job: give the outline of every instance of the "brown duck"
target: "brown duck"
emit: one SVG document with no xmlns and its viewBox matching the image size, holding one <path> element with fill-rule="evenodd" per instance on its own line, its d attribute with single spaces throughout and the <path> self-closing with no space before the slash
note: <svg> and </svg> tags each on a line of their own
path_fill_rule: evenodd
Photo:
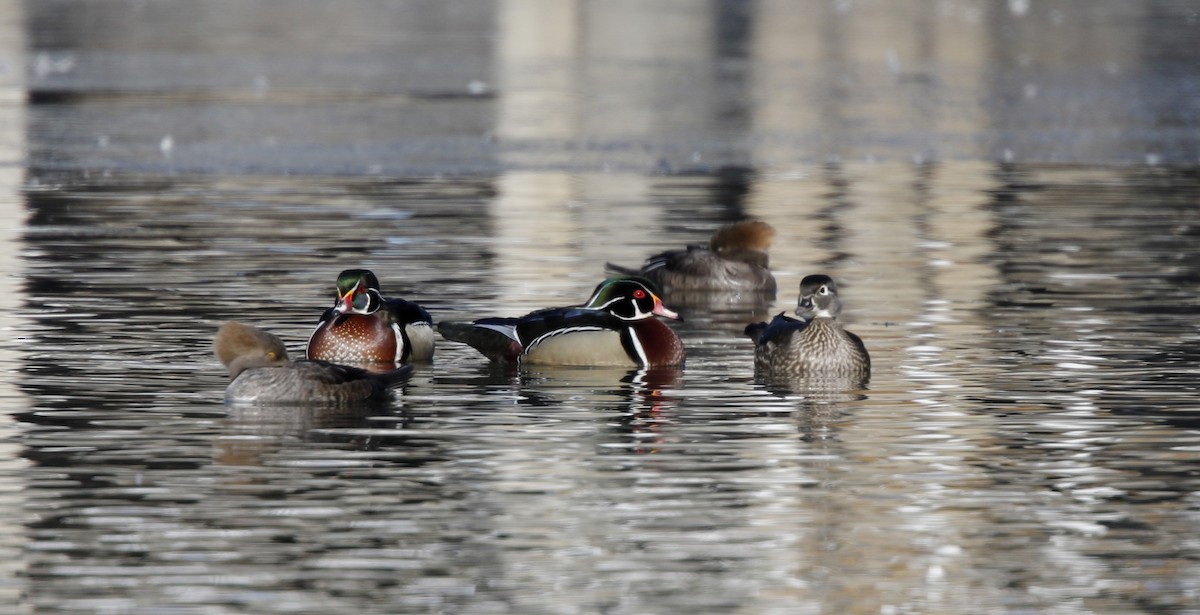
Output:
<svg viewBox="0 0 1200 615">
<path fill-rule="evenodd" d="M 226 390 L 225 399 L 227 403 L 291 404 L 353 404 L 389 401 L 391 390 L 408 381 L 413 369 L 410 364 L 387 372 L 375 373 L 358 368 L 311 360 L 290 361 L 283 343 L 278 337 L 255 327 L 231 320 L 221 327 L 214 340 L 214 354 L 228 368 L 231 381 Z"/>
<path fill-rule="evenodd" d="M 871 364 L 869 355 L 861 339 L 853 333 L 844 329 L 837 319 L 842 309 L 835 282 L 827 275 L 808 275 L 800 283 L 800 296 L 796 313 L 801 319 L 794 319 L 779 313 L 770 323 L 758 323 L 747 326 L 745 332 L 755 343 L 755 372 L 771 377 L 828 376 L 859 378 L 863 384 L 870 375 Z"/>
<path fill-rule="evenodd" d="M 757 220 L 746 220 L 722 227 L 711 236 L 708 245 L 692 245 L 685 248 L 666 251 L 648 258 L 640 269 L 628 268 L 609 263 L 605 266 L 609 271 L 622 275 L 635 275 L 649 279 L 661 287 L 666 294 L 691 291 L 748 291 L 771 293 L 776 292 L 776 282 L 770 271 L 768 250 L 777 231 L 768 223 Z"/>
</svg>

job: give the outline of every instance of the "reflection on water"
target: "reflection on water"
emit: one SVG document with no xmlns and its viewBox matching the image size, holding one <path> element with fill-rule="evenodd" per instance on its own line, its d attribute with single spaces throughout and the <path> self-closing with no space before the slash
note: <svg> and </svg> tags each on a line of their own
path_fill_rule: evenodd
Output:
<svg viewBox="0 0 1200 615">
<path fill-rule="evenodd" d="M 298 178 L 161 178 L 153 184 L 63 176 L 25 194 L 32 218 L 23 239 L 28 327 L 17 380 L 31 401 L 20 412 L 24 604 L 47 611 L 138 612 L 174 605 L 206 612 L 674 612 L 682 607 L 707 612 L 878 611 L 971 612 L 974 607 L 1103 612 L 1172 611 L 1195 608 L 1200 484 L 1195 299 L 1198 179 L 1191 169 L 869 164 L 826 167 L 798 179 L 746 174 L 739 212 L 768 220 L 783 238 L 773 254 L 781 289 L 770 311 L 792 309 L 800 276 L 821 269 L 844 281 L 845 320 L 867 343 L 876 365 L 868 391 L 756 384 L 750 343 L 737 329 L 755 315 L 739 310 L 692 318 L 679 326 L 690 354 L 684 370 L 547 369 L 512 373 L 487 364 L 467 348 L 446 343 L 387 409 L 358 412 L 223 407 L 224 374 L 209 352 L 218 323 L 233 317 L 268 326 L 297 349 L 327 302 L 327 280 L 347 263 L 371 267 L 387 288 L 426 304 L 436 319 L 523 312 L 534 299 L 491 274 L 512 266 L 505 237 L 491 234 L 496 191 L 489 179 L 400 182 Z M 569 303 L 587 294 L 610 258 L 610 239 L 581 230 L 541 250 L 574 273 L 538 283 L 545 305 Z M 728 179 L 698 175 L 649 182 L 650 207 L 686 199 L 702 218 L 720 219 L 725 205 L 704 204 Z M 667 223 L 641 229 L 634 253 L 693 242 L 696 232 Z M 595 197 L 587 215 L 622 207 Z M 803 203 L 785 196 L 824 194 Z"/>
</svg>

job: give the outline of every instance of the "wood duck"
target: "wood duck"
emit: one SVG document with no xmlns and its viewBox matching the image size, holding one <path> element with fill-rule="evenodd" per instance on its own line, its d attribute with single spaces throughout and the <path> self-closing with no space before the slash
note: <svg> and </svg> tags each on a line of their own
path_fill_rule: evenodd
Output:
<svg viewBox="0 0 1200 615">
<path fill-rule="evenodd" d="M 580 306 L 542 309 L 518 318 L 485 318 L 469 323 L 440 322 L 437 330 L 447 339 L 468 344 L 493 361 L 537 365 L 656 367 L 682 365 L 685 357 L 684 346 L 675 331 L 653 316 L 679 320 L 678 315 L 664 306 L 649 281 L 637 278 L 611 278 L 599 284 L 587 302 Z"/>
<path fill-rule="evenodd" d="M 290 361 L 283 343 L 278 337 L 255 327 L 231 320 L 220 328 L 214 340 L 214 354 L 228 368 L 231 381 L 226 390 L 225 399 L 227 403 L 287 404 L 353 404 L 386 401 L 390 399 L 390 391 L 408 380 L 414 368 L 408 365 L 383 373 L 369 372 L 363 369 L 320 361 Z"/>
<path fill-rule="evenodd" d="M 401 299 L 387 299 L 383 297 L 378 280 L 371 271 L 363 269 L 349 269 L 340 273 L 336 281 L 337 295 L 334 306 L 325 311 L 307 343 L 307 358 L 345 364 L 392 364 L 431 360 L 434 353 L 434 337 L 431 317 L 420 305 Z"/>
<path fill-rule="evenodd" d="M 800 296 L 796 313 L 801 319 L 793 319 L 780 313 L 769 323 L 750 324 L 744 332 L 755 342 L 755 368 L 758 373 L 770 376 L 839 376 L 860 378 L 863 384 L 870 374 L 870 358 L 862 341 L 857 335 L 844 329 L 836 319 L 842 309 L 835 282 L 827 275 L 808 275 L 800 283 Z"/>
<path fill-rule="evenodd" d="M 773 227 L 766 222 L 755 220 L 746 220 L 722 227 L 713 234 L 707 246 L 691 245 L 686 248 L 666 251 L 648 258 L 640 269 L 628 268 L 609 263 L 605 266 L 609 271 L 621 275 L 634 275 L 644 277 L 656 283 L 671 297 L 676 293 L 692 291 L 748 291 L 771 293 L 776 292 L 776 282 L 769 269 L 769 257 L 767 252 L 776 233 Z"/>
</svg>

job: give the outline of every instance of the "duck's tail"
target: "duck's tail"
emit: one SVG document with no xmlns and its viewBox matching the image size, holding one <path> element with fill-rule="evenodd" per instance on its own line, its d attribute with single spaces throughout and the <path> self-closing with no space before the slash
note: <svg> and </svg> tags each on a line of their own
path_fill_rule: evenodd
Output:
<svg viewBox="0 0 1200 615">
<path fill-rule="evenodd" d="M 747 325 L 743 331 L 746 336 L 757 344 L 761 338 L 763 333 L 767 328 L 768 324 L 765 322 L 758 322 Z"/>
<path fill-rule="evenodd" d="M 642 271 L 639 269 L 621 266 L 610 262 L 606 262 L 605 267 L 605 272 L 611 275 L 626 276 L 638 276 L 642 275 Z"/>
<path fill-rule="evenodd" d="M 389 389 L 395 389 L 405 384 L 411 377 L 415 369 L 413 365 L 406 364 L 385 372 L 373 372 L 370 377 Z"/>
<path fill-rule="evenodd" d="M 521 355 L 523 349 L 515 334 L 515 319 L 482 319 L 472 323 L 463 323 L 442 321 L 438 323 L 438 331 L 445 339 L 470 345 L 490 360 L 499 362 L 514 361 Z"/>
</svg>

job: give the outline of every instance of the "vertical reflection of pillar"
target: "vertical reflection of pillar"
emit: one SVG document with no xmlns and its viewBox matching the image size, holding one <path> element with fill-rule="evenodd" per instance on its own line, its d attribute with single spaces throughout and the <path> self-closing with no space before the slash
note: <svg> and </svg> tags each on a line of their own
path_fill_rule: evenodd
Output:
<svg viewBox="0 0 1200 615">
<path fill-rule="evenodd" d="M 584 29 L 580 42 L 578 105 L 580 116 L 579 137 L 585 142 L 607 150 L 598 158 L 618 161 L 625 160 L 647 169 L 666 161 L 668 170 L 680 164 L 680 157 L 695 160 L 695 152 L 661 151 L 661 143 L 689 145 L 688 137 L 711 130 L 718 120 L 714 105 L 717 83 L 711 74 L 681 83 L 681 75 L 713 58 L 716 43 L 715 17 L 708 3 L 645 2 L 638 0 L 607 0 L 581 3 Z M 581 210 L 581 220 L 596 240 L 584 242 L 590 251 L 583 254 L 589 263 L 636 263 L 649 254 L 670 247 L 655 243 L 663 226 L 687 221 L 675 218 L 661 196 L 661 181 L 643 173 L 608 173 L 580 176 L 582 202 L 607 202 L 608 207 Z M 687 104 L 680 104 L 680 95 L 690 96 Z M 650 155 L 662 155 L 658 161 Z"/>
<path fill-rule="evenodd" d="M 25 464 L 16 445 L 3 443 L 12 441 L 18 432 L 11 414 L 25 402 L 16 380 L 20 358 L 15 347 L 16 336 L 11 333 L 22 329 L 18 321 L 21 273 L 20 240 L 26 214 L 21 196 L 26 157 L 25 135 L 24 22 L 20 0 L 0 0 L 0 313 L 3 317 L 0 327 L 9 332 L 7 343 L 0 347 L 0 399 L 3 403 L 0 413 L 0 604 L 18 605 L 22 592 L 16 581 L 23 567 L 21 554 L 23 532 L 17 524 L 21 518 L 19 494 L 25 490 L 20 478 Z"/>
<path fill-rule="evenodd" d="M 544 306 L 565 287 L 566 279 L 576 267 L 572 253 L 579 230 L 569 205 L 576 199 L 570 176 L 566 172 L 550 170 L 546 156 L 570 140 L 579 130 L 575 95 L 575 66 L 579 35 L 579 8 L 576 3 L 538 0 L 504 0 L 497 11 L 496 72 L 501 95 L 498 101 L 495 135 L 504 146 L 503 166 L 507 169 L 497 182 L 498 192 L 491 209 L 496 236 L 494 281 L 499 299 L 514 314 Z"/>
<path fill-rule="evenodd" d="M 837 39 L 841 15 L 830 14 L 829 3 L 814 5 L 812 11 L 797 11 L 792 3 L 781 0 L 764 0 L 755 4 L 752 35 L 748 45 L 749 61 L 754 68 L 749 89 L 751 99 L 755 102 L 749 122 L 751 134 L 764 135 L 755 148 L 755 159 L 770 169 L 788 172 L 803 161 L 796 159 L 808 151 L 822 157 L 831 153 L 830 145 L 822 140 L 830 125 L 838 125 L 837 112 L 843 100 L 837 100 L 836 84 L 827 80 L 826 75 L 836 75 L 843 71 L 837 53 L 825 51 L 831 39 Z M 791 142 L 806 134 L 809 139 L 803 144 Z M 824 100 L 839 104 L 822 104 Z"/>
<path fill-rule="evenodd" d="M 549 0 L 506 0 L 499 5 L 496 63 L 499 96 L 495 135 L 502 145 L 504 174 L 497 183 L 499 192 L 491 207 L 497 235 L 494 277 L 500 300 L 514 312 L 581 297 L 601 278 L 604 260 L 636 261 L 651 251 L 660 213 L 651 205 L 652 178 L 628 167 L 652 167 L 645 157 L 672 127 L 710 126 L 718 118 L 711 105 L 667 105 L 678 92 L 679 68 L 712 56 L 716 45 L 714 19 L 704 4 L 694 8 L 630 1 L 590 3 Z M 717 87 L 714 81 L 694 84 L 698 101 L 713 101 Z"/>
</svg>

